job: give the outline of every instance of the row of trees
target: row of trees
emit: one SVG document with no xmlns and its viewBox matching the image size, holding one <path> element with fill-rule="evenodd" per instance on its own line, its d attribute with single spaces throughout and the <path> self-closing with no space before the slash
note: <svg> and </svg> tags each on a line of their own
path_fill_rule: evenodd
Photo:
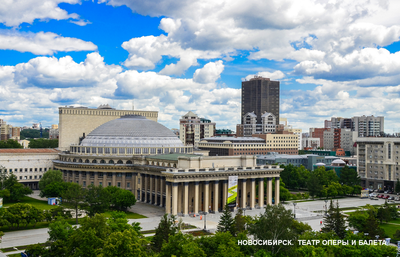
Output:
<svg viewBox="0 0 400 257">
<path fill-rule="evenodd" d="M 7 227 L 11 229 L 14 229 L 22 227 L 26 227 L 29 225 L 33 225 L 34 228 L 38 222 L 49 222 L 53 221 L 56 217 L 71 218 L 71 213 L 63 208 L 59 207 L 49 210 L 42 210 L 35 207 L 29 204 L 21 203 L 16 203 L 7 208 L 0 208 L 0 227 Z"/>
<path fill-rule="evenodd" d="M 75 210 L 77 223 L 78 221 L 78 215 L 79 209 L 84 209 L 91 218 L 97 213 L 102 213 L 111 210 L 125 211 L 136 203 L 136 197 L 128 190 L 122 189 L 114 186 L 106 187 L 90 185 L 86 188 L 84 188 L 80 185 L 75 183 L 64 182 L 62 176 L 62 172 L 58 170 L 48 170 L 39 182 L 39 187 L 41 190 L 40 196 L 45 197 L 61 197 L 62 199 L 63 205 L 67 206 Z"/>
<path fill-rule="evenodd" d="M 21 130 L 20 134 L 20 138 L 22 139 L 29 138 L 33 139 L 34 138 L 39 138 L 40 136 L 40 130 L 34 129 L 23 129 L 25 130 Z M 42 134 L 42 138 L 49 138 L 49 129 L 45 128 L 47 129 L 43 129 Z"/>
<path fill-rule="evenodd" d="M 22 148 L 24 147 L 20 144 L 19 144 L 17 140 L 9 139 L 7 140 L 1 140 L 0 143 L 0 148 Z"/>
<path fill-rule="evenodd" d="M 58 139 L 49 139 L 42 138 L 38 139 L 31 139 L 29 143 L 29 148 L 57 148 L 58 146 Z"/>
<path fill-rule="evenodd" d="M 308 189 L 310 196 L 315 197 L 315 196 L 322 197 L 335 197 L 339 195 L 347 195 L 360 194 L 361 192 L 360 179 L 357 173 L 357 171 L 346 166 L 342 169 L 339 178 L 334 170 L 325 170 L 325 167 L 321 166 L 312 171 L 307 170 L 304 166 L 296 167 L 291 164 L 287 165 L 288 166 L 281 165 L 281 168 L 284 168 L 280 175 L 283 182 L 290 189 Z"/>
<path fill-rule="evenodd" d="M 6 169 L 4 167 L 0 166 L 0 197 L 2 197 L 3 198 L 5 202 L 16 202 L 23 198 L 26 195 L 28 195 L 32 193 L 31 189 L 18 182 L 17 178 L 16 176 L 12 174 L 8 174 Z"/>
</svg>

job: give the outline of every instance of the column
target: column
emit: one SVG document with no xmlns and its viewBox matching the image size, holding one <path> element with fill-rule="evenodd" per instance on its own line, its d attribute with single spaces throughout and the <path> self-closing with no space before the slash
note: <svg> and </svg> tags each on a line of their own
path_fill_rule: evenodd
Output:
<svg viewBox="0 0 400 257">
<path fill-rule="evenodd" d="M 214 181 L 214 206 L 213 208 L 215 213 L 218 213 L 218 209 L 219 195 L 218 193 L 219 189 L 219 181 Z"/>
<path fill-rule="evenodd" d="M 241 197 L 242 195 L 242 201 L 241 206 L 242 208 L 246 208 L 246 204 L 247 192 L 246 187 L 247 179 L 242 179 L 242 192 Z"/>
<path fill-rule="evenodd" d="M 250 193 L 250 209 L 254 209 L 255 201 L 255 190 L 256 192 L 255 183 L 255 178 L 251 178 Z"/>
<path fill-rule="evenodd" d="M 188 214 L 188 206 L 189 202 L 188 198 L 189 190 L 189 182 L 185 182 L 183 183 L 184 189 L 184 194 L 183 198 L 184 204 L 183 214 L 186 215 Z"/>
<path fill-rule="evenodd" d="M 158 205 L 158 186 L 159 180 L 158 178 L 160 177 L 156 176 L 155 175 L 154 182 L 154 189 L 155 187 L 154 193 L 155 191 L 154 195 L 155 199 L 154 200 L 154 205 Z M 160 194 L 161 196 L 163 195 L 161 194 Z"/>
<path fill-rule="evenodd" d="M 178 200 L 178 183 L 172 183 L 172 215 L 177 215 L 177 210 L 178 212 L 177 208 Z"/>
<path fill-rule="evenodd" d="M 197 182 L 194 182 L 195 186 L 195 190 L 194 203 L 194 212 L 197 216 L 198 212 L 199 206 L 199 182 L 195 181 Z"/>
<path fill-rule="evenodd" d="M 272 205 L 272 178 L 267 178 L 267 205 Z"/>
<path fill-rule="evenodd" d="M 277 177 L 275 179 L 275 205 L 279 204 L 280 196 L 280 179 L 281 178 Z"/>
<path fill-rule="evenodd" d="M 223 183 L 223 206 L 221 206 L 223 210 L 224 207 L 225 208 L 226 203 L 227 205 L 228 191 L 228 180 L 224 180 Z"/>
<path fill-rule="evenodd" d="M 260 178 L 259 181 L 259 204 L 260 208 L 263 208 L 264 206 L 264 178 Z"/>
<path fill-rule="evenodd" d="M 144 195 L 143 202 L 147 203 L 148 198 L 147 195 L 147 188 L 148 176 L 149 175 L 145 174 L 143 176 L 143 183 L 142 190 L 144 191 Z"/>
<path fill-rule="evenodd" d="M 112 186 L 116 186 L 116 173 L 112 172 L 111 175 L 112 173 Z"/>
<path fill-rule="evenodd" d="M 122 173 L 122 187 L 123 189 L 127 189 L 127 188 L 126 185 L 127 187 L 126 182 L 126 173 Z"/>
<path fill-rule="evenodd" d="M 149 197 L 148 201 L 151 205 L 153 202 L 152 198 L 153 194 L 153 177 L 154 177 L 153 175 L 149 175 Z"/>
<path fill-rule="evenodd" d="M 107 173 L 103 172 L 103 187 L 107 187 L 108 186 L 107 181 Z"/>
<path fill-rule="evenodd" d="M 166 184 L 165 179 L 164 177 L 160 177 L 160 199 L 159 206 L 162 207 L 163 205 L 163 197 L 164 193 L 163 190 L 164 184 L 165 182 Z"/>
<path fill-rule="evenodd" d="M 83 185 L 82 178 L 83 175 L 81 171 L 79 171 L 79 184 L 82 185 Z"/>
<path fill-rule="evenodd" d="M 171 196 L 170 192 L 171 188 L 171 182 L 166 181 L 165 188 L 166 193 L 166 197 L 165 212 L 169 214 L 171 213 Z"/>
<path fill-rule="evenodd" d="M 204 184 L 204 210 L 202 211 L 209 212 L 209 181 L 205 181 Z"/>
</svg>

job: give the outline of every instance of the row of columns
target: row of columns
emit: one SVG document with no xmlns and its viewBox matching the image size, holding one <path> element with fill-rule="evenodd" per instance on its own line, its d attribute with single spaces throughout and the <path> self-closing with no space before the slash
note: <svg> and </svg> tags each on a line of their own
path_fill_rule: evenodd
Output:
<svg viewBox="0 0 400 257">
<path fill-rule="evenodd" d="M 164 206 L 164 202 L 163 201 L 164 197 L 165 185 L 165 177 L 158 176 L 154 175 L 142 174 L 141 179 L 142 177 L 142 186 L 140 190 L 138 190 L 139 198 L 141 194 L 142 195 L 143 195 L 142 199 L 139 199 L 143 202 L 153 204 L 159 206 Z M 153 201 L 153 197 L 154 195 L 154 199 Z"/>
<path fill-rule="evenodd" d="M 187 182 L 182 182 L 180 183 L 167 181 L 165 185 L 165 207 L 166 213 L 170 213 L 174 215 L 181 213 L 185 215 L 191 212 L 198 215 L 199 211 L 207 212 L 212 211 L 216 213 L 226 205 L 228 196 L 228 180 L 222 181 L 204 181 L 200 182 L 196 181 L 191 183 Z M 241 198 L 237 197 L 237 206 L 244 208 L 244 207 L 255 208 L 256 200 L 256 180 L 258 180 L 258 188 L 259 198 L 258 205 L 260 208 L 264 207 L 264 178 L 250 178 L 250 189 L 246 190 L 248 179 L 241 179 L 238 183 L 240 186 L 241 194 Z M 271 205 L 272 203 L 272 178 L 267 178 L 267 200 L 266 204 Z M 279 204 L 279 178 L 275 178 L 275 204 Z M 211 205 L 210 201 L 210 190 L 213 194 Z M 192 210 L 189 210 L 190 203 L 194 204 Z M 247 202 L 247 197 L 249 191 L 250 197 L 249 202 Z M 222 195 L 220 195 L 220 186 L 222 186 Z M 213 188 L 210 187 L 210 182 L 213 182 Z M 200 189 L 202 189 L 202 196 L 200 196 Z M 192 196 L 192 200 L 189 199 L 189 195 Z M 201 199 L 204 201 L 200 204 Z M 199 187 L 201 183 L 202 188 Z M 191 195 L 189 191 L 192 191 Z"/>
</svg>

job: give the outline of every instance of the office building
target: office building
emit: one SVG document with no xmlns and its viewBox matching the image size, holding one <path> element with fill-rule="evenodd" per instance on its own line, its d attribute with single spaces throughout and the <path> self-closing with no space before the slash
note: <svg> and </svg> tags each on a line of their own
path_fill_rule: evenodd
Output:
<svg viewBox="0 0 400 257">
<path fill-rule="evenodd" d="M 258 77 L 260 76 L 256 76 L 248 81 L 242 81 L 242 93 L 241 116 L 241 124 L 245 124 L 245 114 L 254 112 L 256 116 L 256 124 L 262 124 L 262 116 L 265 112 L 272 113 L 275 117 L 277 122 L 279 122 L 279 115 L 280 93 L 280 81 L 272 81 L 268 78 Z"/>
</svg>

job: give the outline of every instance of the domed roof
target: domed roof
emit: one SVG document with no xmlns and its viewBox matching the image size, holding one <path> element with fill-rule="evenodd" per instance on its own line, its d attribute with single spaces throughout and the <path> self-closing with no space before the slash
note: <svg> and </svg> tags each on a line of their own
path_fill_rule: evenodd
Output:
<svg viewBox="0 0 400 257">
<path fill-rule="evenodd" d="M 314 164 L 317 166 L 325 166 L 326 164 L 321 162 L 319 163 Z"/>
<path fill-rule="evenodd" d="M 108 122 L 101 125 L 88 134 L 85 139 L 82 140 L 81 145 L 84 146 L 97 146 L 120 147 L 183 147 L 182 141 L 170 130 L 161 124 L 138 115 L 127 115 Z"/>
<path fill-rule="evenodd" d="M 340 159 L 335 159 L 337 160 L 332 161 L 332 164 L 345 164 L 345 162 L 344 161 Z"/>
</svg>

